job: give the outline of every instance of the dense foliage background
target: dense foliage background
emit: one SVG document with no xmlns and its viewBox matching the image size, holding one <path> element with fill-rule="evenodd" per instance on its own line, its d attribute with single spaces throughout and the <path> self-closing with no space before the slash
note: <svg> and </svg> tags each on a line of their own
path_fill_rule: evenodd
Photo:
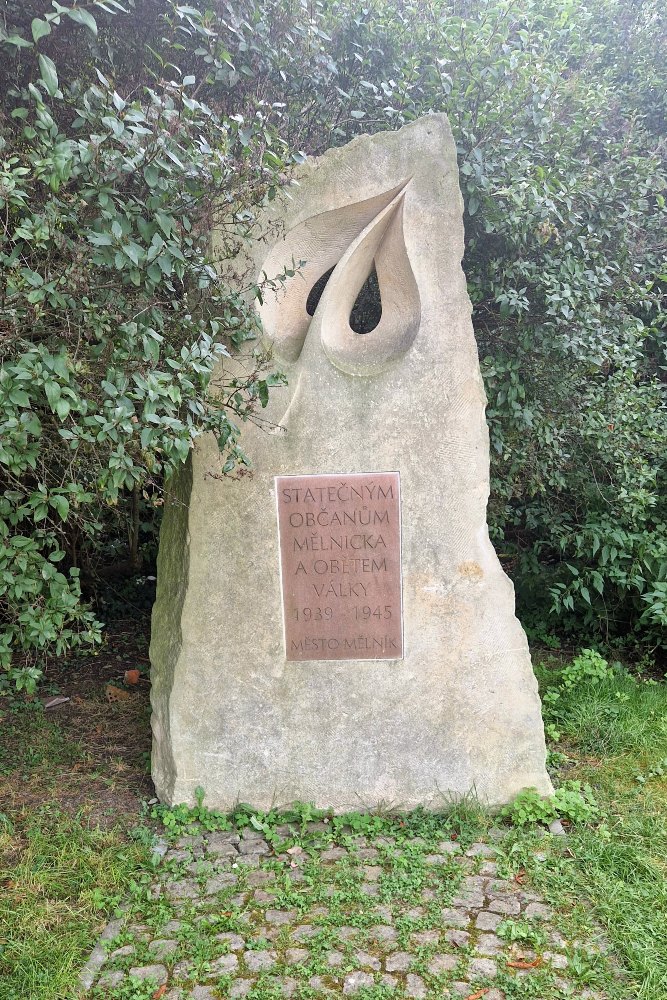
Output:
<svg viewBox="0 0 667 1000">
<path fill-rule="evenodd" d="M 502 559 L 516 584 L 520 615 L 538 638 L 566 632 L 586 633 L 588 643 L 615 640 L 658 650 L 667 620 L 666 381 L 665 149 L 667 17 L 659 0 L 473 0 L 458 3 L 277 0 L 180 4 L 170 0 L 94 0 L 84 3 L 6 0 L 0 6 L 0 352 L 0 475 L 4 492 L 0 508 L 0 663 L 15 684 L 34 684 L 44 652 L 98 639 L 99 623 L 80 595 L 95 596 L 98 580 L 151 569 L 164 477 L 186 458 L 197 435 L 212 429 L 222 446 L 221 472 L 245 462 L 238 430 L 261 406 L 279 375 L 254 347 L 253 289 L 228 288 L 207 241 L 213 224 L 224 234 L 221 253 L 231 260 L 256 229 L 255 212 L 287 178 L 290 162 L 364 132 L 397 127 L 425 113 L 447 111 L 456 137 L 466 209 L 466 270 L 487 391 L 492 448 L 491 530 Z M 247 377 L 210 394 L 214 366 L 231 349 L 247 358 Z"/>
</svg>

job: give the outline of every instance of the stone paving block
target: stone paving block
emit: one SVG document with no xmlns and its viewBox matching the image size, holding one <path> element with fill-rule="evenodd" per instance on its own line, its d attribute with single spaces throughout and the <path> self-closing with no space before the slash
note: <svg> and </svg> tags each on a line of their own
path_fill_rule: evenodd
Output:
<svg viewBox="0 0 667 1000">
<path fill-rule="evenodd" d="M 484 843 L 474 843 L 465 853 L 465 857 L 479 857 L 494 858 L 497 854 L 497 850 L 493 847 Z"/>
<path fill-rule="evenodd" d="M 335 847 L 322 851 L 320 854 L 320 860 L 325 861 L 335 861 L 340 860 L 348 855 L 347 849 L 340 847 Z"/>
<path fill-rule="evenodd" d="M 416 932 L 410 935 L 410 942 L 411 946 L 416 948 L 425 946 L 434 945 L 438 943 L 440 936 L 440 932 L 436 930 L 426 930 L 424 931 Z"/>
<path fill-rule="evenodd" d="M 503 950 L 504 943 L 496 934 L 481 934 L 476 942 L 475 949 L 483 955 L 494 955 Z"/>
<path fill-rule="evenodd" d="M 253 894 L 253 899 L 259 903 L 270 903 L 274 901 L 276 897 L 276 892 L 271 891 L 267 891 L 263 889 L 256 889 Z"/>
<path fill-rule="evenodd" d="M 239 863 L 248 868 L 255 869 L 259 868 L 261 861 L 261 856 L 257 854 L 246 854 L 239 858 Z M 235 865 L 231 866 L 235 868 Z"/>
<path fill-rule="evenodd" d="M 183 926 L 183 921 L 175 919 L 171 919 L 161 929 L 161 933 L 167 936 L 177 933 Z"/>
<path fill-rule="evenodd" d="M 158 985 L 162 985 L 166 982 L 168 977 L 166 968 L 162 965 L 158 964 L 136 967 L 130 969 L 129 974 L 134 977 L 143 981 L 149 979 L 154 979 Z"/>
<path fill-rule="evenodd" d="M 442 865 L 447 863 L 449 859 L 445 855 L 441 854 L 428 854 L 424 859 L 425 863 L 434 866 Z"/>
<path fill-rule="evenodd" d="M 497 972 L 497 967 L 496 962 L 491 959 L 485 958 L 473 958 L 470 962 L 468 970 L 469 976 L 476 978 L 492 978 L 496 976 Z"/>
<path fill-rule="evenodd" d="M 251 979 L 236 979 L 231 985 L 229 989 L 229 996 L 230 1000 L 237 1000 L 247 995 L 253 987 L 255 981 Z"/>
<path fill-rule="evenodd" d="M 389 972 L 400 972 L 407 971 L 415 960 L 414 955 L 401 951 L 388 956 L 385 960 L 385 969 Z"/>
<path fill-rule="evenodd" d="M 171 849 L 166 852 L 164 859 L 165 863 L 172 862 L 188 862 L 193 859 L 193 855 L 192 851 L 186 849 L 180 850 L 175 850 Z"/>
<path fill-rule="evenodd" d="M 376 883 L 372 882 L 364 883 L 360 886 L 360 892 L 367 896 L 372 897 L 379 895 L 379 887 Z"/>
<path fill-rule="evenodd" d="M 482 892 L 486 891 L 489 884 L 489 878 L 480 874 L 469 875 L 464 878 L 461 885 L 461 891 L 473 891 Z"/>
<path fill-rule="evenodd" d="M 165 887 L 165 894 L 173 901 L 198 898 L 200 894 L 199 886 L 193 879 L 186 879 L 180 881 L 170 882 Z"/>
<path fill-rule="evenodd" d="M 291 923 L 296 919 L 298 914 L 296 910 L 286 910 L 268 909 L 265 914 L 265 918 L 267 922 L 276 925 L 283 925 Z"/>
<path fill-rule="evenodd" d="M 362 873 L 366 882 L 378 881 L 383 872 L 383 868 L 380 866 L 374 866 L 368 865 L 362 867 Z"/>
<path fill-rule="evenodd" d="M 372 975 L 361 971 L 356 971 L 345 976 L 343 987 L 343 994 L 348 995 L 358 992 L 362 988 L 368 988 L 374 986 L 374 979 Z"/>
<path fill-rule="evenodd" d="M 541 898 L 539 894 L 531 891 L 522 891 L 519 895 L 520 900 L 525 903 L 532 902 L 541 902 Z M 503 884 L 507 887 L 507 883 L 500 883 Z"/>
<path fill-rule="evenodd" d="M 391 923 L 393 916 L 391 907 L 387 905 L 377 905 L 374 911 L 380 922 Z"/>
<path fill-rule="evenodd" d="M 109 971 L 102 974 L 99 979 L 97 985 L 101 987 L 112 989 L 118 986 L 122 982 L 125 977 L 125 973 L 121 971 Z"/>
<path fill-rule="evenodd" d="M 206 884 L 205 895 L 210 896 L 229 888 L 237 885 L 238 880 L 237 876 L 231 873 L 220 873 L 209 879 Z"/>
<path fill-rule="evenodd" d="M 274 876 L 273 873 L 261 870 L 257 870 L 249 873 L 247 877 L 247 882 L 249 886 L 256 887 L 263 885 L 273 880 Z"/>
<path fill-rule="evenodd" d="M 462 847 L 457 843 L 453 841 L 443 841 L 438 844 L 438 850 L 444 854 L 462 854 Z"/>
<path fill-rule="evenodd" d="M 220 844 L 209 844 L 206 851 L 207 857 L 223 858 L 230 859 L 239 859 L 239 852 L 238 848 L 230 843 L 222 843 Z"/>
<path fill-rule="evenodd" d="M 379 971 L 381 967 L 381 963 L 375 956 L 363 951 L 356 951 L 354 957 L 355 963 L 364 968 L 370 968 L 376 971 Z"/>
<path fill-rule="evenodd" d="M 258 927 L 253 933 L 252 936 L 254 940 L 259 942 L 266 941 L 276 941 L 281 934 L 281 926 L 267 927 Z"/>
<path fill-rule="evenodd" d="M 135 946 L 128 944 L 115 949 L 109 953 L 108 958 L 110 960 L 114 960 L 131 955 L 135 952 Z"/>
<path fill-rule="evenodd" d="M 520 903 L 518 899 L 512 898 L 506 898 L 504 899 L 491 899 L 488 905 L 488 909 L 492 912 L 509 916 L 517 916 L 520 912 Z"/>
<path fill-rule="evenodd" d="M 252 972 L 260 972 L 269 970 L 275 966 L 277 958 L 275 951 L 249 951 L 244 952 L 243 956 L 247 969 Z"/>
<path fill-rule="evenodd" d="M 163 959 L 177 951 L 179 947 L 178 941 L 171 939 L 155 939 L 148 945 L 148 949 L 152 956 L 159 959 Z"/>
<path fill-rule="evenodd" d="M 328 965 L 333 968 L 337 968 L 343 965 L 345 961 L 345 956 L 340 952 L 336 951 L 332 951 L 327 954 L 326 959 Z"/>
<path fill-rule="evenodd" d="M 462 928 L 468 926 L 471 918 L 464 908 L 448 908 L 441 911 L 442 920 L 444 925 Z"/>
<path fill-rule="evenodd" d="M 367 848 L 362 848 L 356 851 L 357 857 L 361 860 L 374 860 L 379 858 L 380 852 L 375 848 L 369 847 Z"/>
<path fill-rule="evenodd" d="M 175 964 L 172 969 L 172 977 L 178 979 L 189 979 L 194 968 L 194 967 L 192 962 L 184 959 Z"/>
<path fill-rule="evenodd" d="M 293 965 L 306 962 L 309 956 L 309 951 L 304 948 L 291 948 L 286 951 L 285 955 L 287 964 Z"/>
<path fill-rule="evenodd" d="M 324 906 L 316 906 L 310 910 L 310 917 L 324 917 L 328 916 L 329 912 L 328 907 Z"/>
<path fill-rule="evenodd" d="M 210 963 L 211 975 L 219 976 L 222 975 L 230 975 L 236 973 L 238 966 L 238 957 L 234 954 L 225 954 Z"/>
<path fill-rule="evenodd" d="M 475 891 L 463 891 L 452 900 L 452 906 L 456 908 L 475 909 L 481 909 L 484 905 L 484 896 L 481 892 Z"/>
<path fill-rule="evenodd" d="M 478 873 L 482 876 L 495 876 L 498 870 L 498 866 L 496 862 L 490 861 L 485 861 L 481 866 Z"/>
<path fill-rule="evenodd" d="M 186 834 L 181 836 L 174 842 L 174 846 L 178 849 L 198 849 L 203 848 L 204 844 L 203 834 Z"/>
<path fill-rule="evenodd" d="M 244 938 L 237 934 L 232 932 L 223 932 L 215 935 L 215 939 L 225 945 L 226 945 L 229 952 L 244 950 L 245 946 Z"/>
<path fill-rule="evenodd" d="M 209 848 L 221 846 L 227 844 L 238 845 L 241 839 L 241 835 L 235 830 L 227 831 L 211 831 L 206 834 L 205 838 L 206 844 Z"/>
<path fill-rule="evenodd" d="M 211 987 L 200 985 L 196 985 L 189 995 L 190 1000 L 217 1000 L 217 992 Z"/>
<path fill-rule="evenodd" d="M 551 908 L 543 903 L 537 902 L 532 902 L 527 905 L 525 912 L 526 918 L 531 919 L 549 920 L 553 917 L 553 912 Z"/>
<path fill-rule="evenodd" d="M 284 997 L 292 997 L 299 987 L 298 981 L 290 977 L 285 977 L 281 983 L 281 992 Z"/>
<path fill-rule="evenodd" d="M 429 972 L 435 976 L 450 972 L 457 966 L 459 960 L 457 955 L 439 954 L 433 956 L 429 962 L 427 967 Z"/>
<path fill-rule="evenodd" d="M 305 924 L 296 928 L 292 931 L 291 935 L 295 940 L 300 941 L 307 940 L 319 933 L 318 928 L 315 927 L 309 924 Z"/>
<path fill-rule="evenodd" d="M 445 932 L 444 936 L 446 941 L 458 948 L 465 948 L 469 944 L 470 938 L 470 934 L 465 931 L 457 929 L 450 929 Z"/>
<path fill-rule="evenodd" d="M 398 932 L 394 927 L 387 925 L 376 925 L 367 931 L 368 936 L 373 940 L 386 945 L 395 942 L 398 936 Z"/>
<path fill-rule="evenodd" d="M 397 977 L 387 973 L 383 973 L 380 978 L 381 984 L 390 989 L 395 989 L 398 985 L 398 981 Z"/>
<path fill-rule="evenodd" d="M 503 920 L 503 916 L 500 914 L 482 910 L 477 915 L 475 922 L 475 927 L 481 930 L 488 931 L 494 931 Z"/>
<path fill-rule="evenodd" d="M 360 929 L 347 926 L 336 928 L 335 932 L 337 937 L 344 941 L 348 941 L 354 939 L 360 933 Z"/>
<path fill-rule="evenodd" d="M 501 898 L 515 891 L 515 886 L 506 880 L 493 878 L 486 881 L 486 890 L 488 897 Z M 515 895 L 519 900 L 523 900 L 526 894 L 522 892 Z"/>
<path fill-rule="evenodd" d="M 326 990 L 326 984 L 324 978 L 321 976 L 316 975 L 309 979 L 308 984 L 312 989 L 319 990 Z"/>
<path fill-rule="evenodd" d="M 423 1000 L 427 995 L 427 989 L 423 980 L 420 976 L 413 974 L 409 974 L 406 976 L 405 987 L 405 995 L 416 1000 Z"/>
<path fill-rule="evenodd" d="M 450 988 L 455 994 L 466 997 L 475 991 L 471 983 L 463 981 L 456 981 L 450 984 Z"/>
</svg>

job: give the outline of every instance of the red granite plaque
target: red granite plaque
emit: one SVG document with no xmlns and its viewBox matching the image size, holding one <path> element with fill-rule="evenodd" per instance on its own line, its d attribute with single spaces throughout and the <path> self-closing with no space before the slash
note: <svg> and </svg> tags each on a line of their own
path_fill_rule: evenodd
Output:
<svg viewBox="0 0 667 1000">
<path fill-rule="evenodd" d="M 399 659 L 403 657 L 400 496 L 399 472 L 340 475 L 276 476 L 286 659 L 293 660 Z"/>
</svg>

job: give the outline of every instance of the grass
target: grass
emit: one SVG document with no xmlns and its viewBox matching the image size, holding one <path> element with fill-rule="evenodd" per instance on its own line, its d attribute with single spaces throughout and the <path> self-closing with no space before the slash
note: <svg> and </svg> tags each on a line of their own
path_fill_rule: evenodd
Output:
<svg viewBox="0 0 667 1000">
<path fill-rule="evenodd" d="M 118 682 L 115 656 L 99 674 L 76 678 L 70 705 L 49 713 L 35 703 L 0 704 L 0 997 L 4 1000 L 71 1000 L 77 996 L 77 975 L 100 930 L 121 899 L 130 894 L 131 905 L 145 908 L 151 873 L 146 824 L 181 833 L 191 817 L 187 811 L 153 809 L 153 818 L 141 812 L 140 800 L 151 794 L 146 780 L 147 720 L 146 691 L 136 692 L 130 702 L 108 706 L 102 693 L 105 681 Z M 511 829 L 502 845 L 504 869 L 530 882 L 560 911 L 564 936 L 583 942 L 570 955 L 578 988 L 600 990 L 614 1000 L 665 1000 L 667 987 L 667 684 L 637 677 L 619 668 L 601 679 L 576 684 L 545 705 L 550 731 L 561 735 L 551 746 L 550 768 L 556 783 L 575 780 L 591 784 L 602 816 L 592 823 L 570 825 L 567 838 L 551 838 L 534 826 Z M 443 818 L 418 811 L 399 818 L 358 814 L 333 819 L 323 840 L 359 834 L 371 840 L 391 832 L 428 841 L 445 826 L 466 844 L 497 822 L 467 801 Z M 385 898 L 416 899 L 423 884 L 424 870 L 418 850 L 381 882 Z M 540 973 L 526 979 L 498 980 L 510 1000 L 558 997 Z M 562 663 L 552 660 L 536 668 L 543 693 L 560 689 Z M 357 872 L 342 870 L 337 890 L 342 903 L 360 903 Z M 318 836 L 307 832 L 307 821 L 318 818 L 306 804 L 291 816 L 296 829 L 302 829 L 304 849 L 315 851 Z M 308 869 L 309 884 L 325 899 L 326 879 L 314 855 Z M 285 816 L 266 814 L 253 817 L 269 837 Z M 504 932 L 508 941 L 536 933 L 509 920 Z M 284 885 L 280 903 L 299 905 L 301 889 Z M 600 957 L 590 943 L 598 936 L 609 945 L 611 962 Z M 322 930 L 322 951 L 332 946 L 325 921 Z M 169 918 L 153 904 L 156 922 Z M 144 830 L 142 841 L 131 836 L 138 824 Z M 206 956 L 206 940 L 192 943 Z M 237 821 L 250 822 L 248 811 L 237 814 Z M 127 996 L 137 1000 L 142 994 L 139 986 Z M 364 927 L 363 907 L 355 919 Z M 405 925 L 406 934 L 420 926 Z"/>
<path fill-rule="evenodd" d="M 133 876 L 146 860 L 146 848 L 127 842 L 122 833 L 91 828 L 81 819 L 44 808 L 33 813 L 22 823 L 0 834 L 0 855 L 6 859 L 0 871 L 0 929 L 0 994 L 4 1000 L 21 1000 L 43 998 L 71 998 L 77 994 L 78 974 L 105 917 L 122 899 Z"/>
</svg>

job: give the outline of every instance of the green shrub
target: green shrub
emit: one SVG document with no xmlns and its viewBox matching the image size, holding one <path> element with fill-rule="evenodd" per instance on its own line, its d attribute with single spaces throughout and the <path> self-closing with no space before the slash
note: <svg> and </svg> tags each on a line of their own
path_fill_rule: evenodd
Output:
<svg viewBox="0 0 667 1000">
<path fill-rule="evenodd" d="M 524 789 L 516 797 L 512 803 L 501 811 L 501 816 L 510 820 L 514 825 L 522 827 L 535 824 L 548 825 L 559 817 L 575 824 L 584 824 L 594 822 L 602 817 L 590 785 L 575 781 L 565 781 L 555 792 L 553 796 L 543 797 L 533 788 Z"/>
<path fill-rule="evenodd" d="M 515 579 L 520 613 L 537 632 L 550 612 L 557 630 L 665 645 L 667 577 L 664 224 L 665 220 L 665 6 L 631 0 L 419 2 L 285 4 L 283 0 L 181 5 L 174 0 L 94 0 L 84 8 L 41 0 L 7 0 L 0 35 L 3 114 L 0 120 L 0 352 L 0 533 L 0 663 L 19 684 L 33 685 L 44 653 L 99 639 L 99 624 L 81 602 L 77 569 L 89 577 L 97 561 L 125 553 L 131 569 L 140 565 L 142 530 L 152 538 L 159 519 L 144 516 L 162 503 L 163 480 L 185 461 L 199 433 L 213 431 L 221 445 L 223 475 L 246 461 L 238 436 L 280 377 L 248 341 L 257 332 L 250 298 L 218 277 L 254 229 L 257 208 L 274 196 L 299 148 L 314 154 L 363 132 L 397 127 L 423 114 L 447 111 L 455 134 L 465 207 L 466 269 L 487 395 L 492 461 L 491 532 L 502 561 Z M 212 372 L 232 348 L 245 351 L 248 376 L 212 391 Z"/>
</svg>

